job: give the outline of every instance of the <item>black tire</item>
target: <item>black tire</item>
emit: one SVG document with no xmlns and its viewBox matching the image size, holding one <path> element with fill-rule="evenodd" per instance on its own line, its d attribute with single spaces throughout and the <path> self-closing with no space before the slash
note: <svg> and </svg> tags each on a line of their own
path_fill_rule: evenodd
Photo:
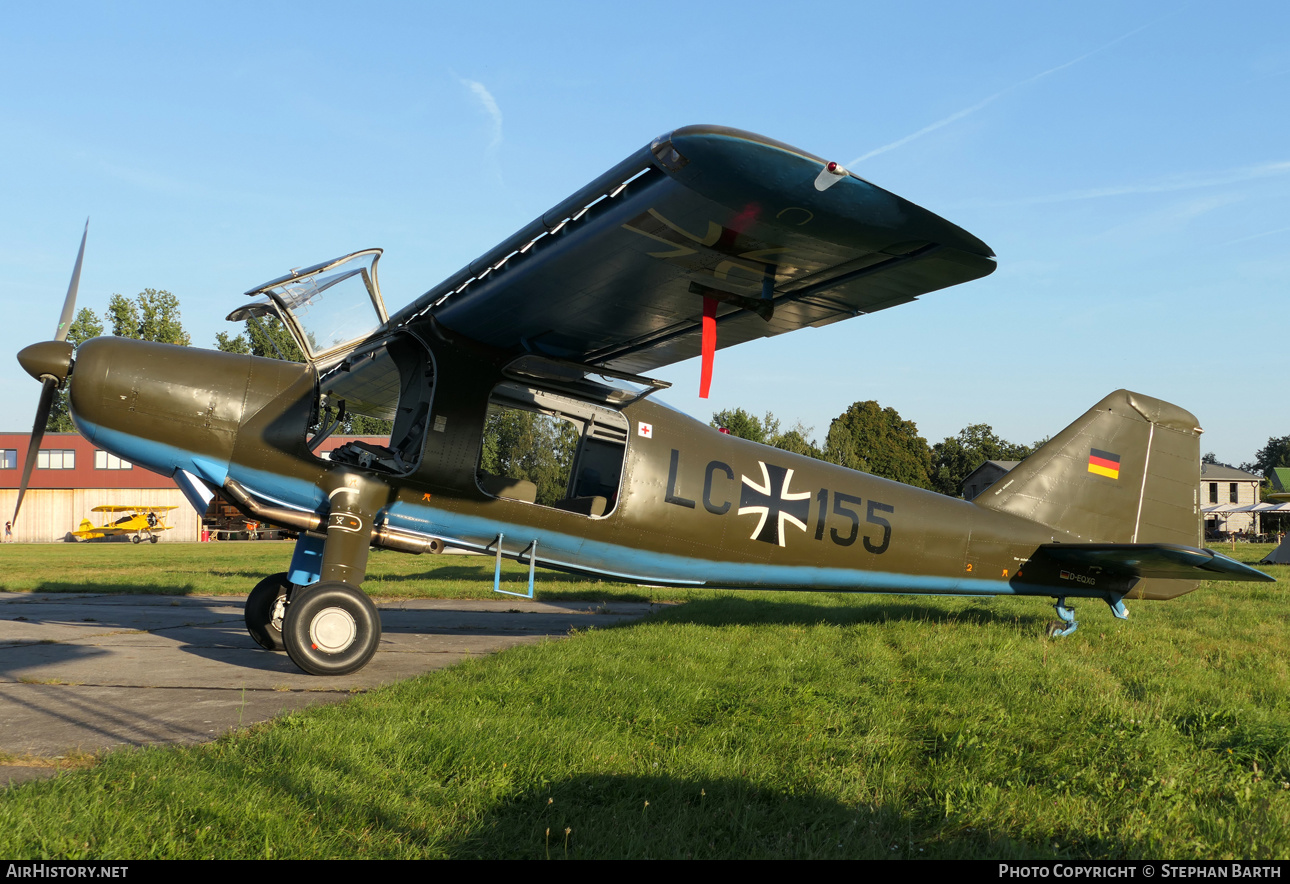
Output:
<svg viewBox="0 0 1290 884">
<path fill-rule="evenodd" d="M 283 621 L 286 609 L 285 600 L 292 587 L 285 573 L 279 573 L 265 578 L 257 584 L 248 597 L 244 610 L 244 617 L 248 633 L 259 646 L 271 651 L 280 651 L 285 649 L 282 632 Z M 278 607 L 280 598 L 284 605 Z"/>
<path fill-rule="evenodd" d="M 149 538 L 149 542 L 154 544 L 159 542 L 159 536 L 155 535 L 151 535 Z"/>
<path fill-rule="evenodd" d="M 381 633 L 379 614 L 368 596 L 358 589 L 342 582 L 328 582 L 296 590 L 288 607 L 281 631 L 288 654 L 297 666 L 310 675 L 344 675 L 357 671 L 367 664 L 377 650 Z"/>
<path fill-rule="evenodd" d="M 141 542 L 141 539 L 139 535 L 132 535 L 131 539 L 133 543 L 137 544 Z"/>
</svg>

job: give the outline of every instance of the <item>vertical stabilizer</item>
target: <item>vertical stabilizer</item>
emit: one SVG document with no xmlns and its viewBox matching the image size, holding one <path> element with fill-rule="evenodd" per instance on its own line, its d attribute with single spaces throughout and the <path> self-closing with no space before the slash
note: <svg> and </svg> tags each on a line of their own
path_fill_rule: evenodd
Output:
<svg viewBox="0 0 1290 884">
<path fill-rule="evenodd" d="M 1010 513 L 1074 535 L 1082 542 L 1125 543 L 1170 543 L 1194 546 L 1202 545 L 1199 503 L 1199 425 L 1193 414 L 1170 403 L 1124 390 L 1110 394 L 973 501 L 984 508 Z"/>
</svg>

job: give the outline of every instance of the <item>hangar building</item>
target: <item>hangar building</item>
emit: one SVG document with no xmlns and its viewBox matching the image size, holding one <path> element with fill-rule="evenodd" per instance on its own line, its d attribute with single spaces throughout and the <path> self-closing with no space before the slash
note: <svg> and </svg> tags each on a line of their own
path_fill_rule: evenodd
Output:
<svg viewBox="0 0 1290 884">
<path fill-rule="evenodd" d="M 152 506 L 176 506 L 167 515 L 166 523 L 173 528 L 160 534 L 161 542 L 198 541 L 201 518 L 171 478 L 121 460 L 74 433 L 45 433 L 19 521 L 13 527 L 14 542 L 61 542 L 87 517 L 96 525 L 103 524 L 105 514 L 92 514 L 93 507 L 103 505 Z M 0 513 L 5 521 L 11 521 L 30 436 L 29 432 L 0 434 Z"/>
<path fill-rule="evenodd" d="M 104 505 L 141 506 L 174 506 L 165 519 L 172 529 L 159 534 L 161 542 L 198 542 L 203 520 L 171 478 L 121 460 L 96 446 L 76 433 L 50 433 L 44 436 L 18 523 L 13 526 L 14 542 L 61 542 L 87 518 L 97 526 L 111 520 L 107 514 L 91 513 L 94 507 Z M 11 521 L 30 437 L 29 432 L 0 433 L 0 521 Z M 321 454 L 355 439 L 382 444 L 389 440 L 374 437 L 332 436 L 320 445 Z"/>
</svg>

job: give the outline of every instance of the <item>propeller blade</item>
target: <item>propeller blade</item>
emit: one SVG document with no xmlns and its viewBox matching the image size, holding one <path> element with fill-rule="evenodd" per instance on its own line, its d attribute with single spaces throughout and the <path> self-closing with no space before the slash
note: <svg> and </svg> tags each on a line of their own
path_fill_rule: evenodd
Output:
<svg viewBox="0 0 1290 884">
<path fill-rule="evenodd" d="M 22 474 L 12 523 L 17 524 L 18 516 L 38 454 L 55 394 L 59 385 L 57 379 L 50 377 L 45 377 Z"/>
<path fill-rule="evenodd" d="M 88 228 L 89 219 L 87 219 L 81 243 L 61 315 L 54 339 L 58 341 L 66 340 L 74 316 L 76 299 L 82 267 Z"/>
</svg>

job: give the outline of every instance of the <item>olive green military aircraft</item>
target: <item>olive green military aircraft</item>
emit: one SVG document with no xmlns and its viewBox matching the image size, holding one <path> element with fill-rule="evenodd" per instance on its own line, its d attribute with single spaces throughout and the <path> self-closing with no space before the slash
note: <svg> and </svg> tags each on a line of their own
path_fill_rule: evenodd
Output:
<svg viewBox="0 0 1290 884">
<path fill-rule="evenodd" d="M 1255 569 L 1200 548 L 1198 425 L 1191 413 L 1126 390 L 1110 394 L 974 502 L 953 499 L 725 435 L 647 398 L 665 384 L 642 374 L 698 354 L 705 393 L 717 348 L 875 312 L 993 272 L 995 256 L 979 238 L 829 162 L 788 145 L 739 130 L 695 125 L 661 136 L 399 312 L 388 315 L 378 289 L 376 248 L 294 272 L 248 291 L 256 299 L 228 317 L 237 321 L 275 315 L 285 323 L 308 361 L 297 363 L 101 336 L 73 348 L 65 341 L 84 252 L 84 236 L 56 338 L 24 349 L 19 362 L 44 385 L 20 491 L 25 491 L 53 395 L 65 383 L 76 428 L 100 448 L 174 478 L 200 505 L 218 490 L 252 518 L 300 532 L 289 568 L 254 587 L 245 608 L 248 631 L 264 648 L 281 649 L 309 674 L 342 674 L 364 667 L 380 642 L 380 617 L 361 587 L 371 546 L 419 553 L 453 545 L 525 562 L 534 566 L 660 585 L 1055 598 L 1063 635 L 1076 628 L 1068 598 L 1101 598 L 1123 619 L 1126 598 L 1168 599 L 1194 589 L 1200 579 L 1269 580 Z M 485 473 L 482 453 L 491 422 L 518 413 L 577 440 L 554 498 L 521 477 Z M 314 453 L 347 413 L 393 419 L 388 444 L 348 443 L 323 457 Z"/>
</svg>

